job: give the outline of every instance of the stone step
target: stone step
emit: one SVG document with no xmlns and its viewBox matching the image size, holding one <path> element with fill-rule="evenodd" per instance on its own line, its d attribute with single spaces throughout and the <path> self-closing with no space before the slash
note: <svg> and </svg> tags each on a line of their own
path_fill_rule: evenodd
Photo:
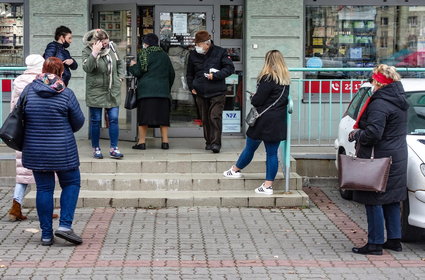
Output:
<svg viewBox="0 0 425 280">
<path fill-rule="evenodd" d="M 309 207 L 309 199 L 306 193 L 301 190 L 294 190 L 289 193 L 277 192 L 272 195 L 264 195 L 256 194 L 253 190 L 247 191 L 181 191 L 177 192 L 169 191 L 97 191 L 81 190 L 80 193 L 77 207 L 110 207 L 119 208 L 136 207 L 145 208 L 180 207 L 203 206 L 226 207 Z M 36 192 L 32 191 L 27 194 L 24 206 L 30 208 L 35 207 L 35 200 Z M 60 190 L 55 193 L 55 206 L 60 207 Z"/>
<path fill-rule="evenodd" d="M 241 179 L 231 178 L 226 178 L 220 173 L 165 173 L 161 174 L 155 173 L 118 173 L 114 174 L 108 173 L 81 173 L 81 185 L 83 190 L 98 191 L 217 191 L 240 190 L 252 190 L 261 185 L 264 180 L 264 173 L 246 173 Z M 290 190 L 301 190 L 303 181 L 301 176 L 296 173 L 290 173 Z M 278 191 L 283 191 L 285 187 L 285 179 L 281 172 L 276 177 L 273 187 Z"/>
<path fill-rule="evenodd" d="M 80 169 L 82 173 L 221 173 L 234 165 L 238 155 L 234 154 L 220 155 L 219 156 L 199 154 L 170 154 L 166 155 L 147 155 L 141 158 L 137 158 L 133 156 L 125 158 L 121 160 L 116 160 L 108 158 L 101 160 L 97 160 L 85 157 L 81 159 Z M 265 155 L 261 156 L 255 156 L 253 160 L 243 171 L 245 173 L 265 173 L 266 170 Z M 291 172 L 296 172 L 296 161 L 291 158 Z"/>
</svg>

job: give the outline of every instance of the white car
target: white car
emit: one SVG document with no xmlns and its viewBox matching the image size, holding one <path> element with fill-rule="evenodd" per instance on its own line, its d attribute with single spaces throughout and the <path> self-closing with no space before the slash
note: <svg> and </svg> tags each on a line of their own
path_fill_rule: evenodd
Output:
<svg viewBox="0 0 425 280">
<path fill-rule="evenodd" d="M 408 191 L 408 199 L 402 203 L 402 241 L 413 241 L 420 240 L 425 234 L 425 79 L 403 79 L 402 81 L 410 107 L 408 110 L 408 133 L 407 137 L 408 151 L 407 185 Z M 349 154 L 353 155 L 355 153 L 354 142 L 348 142 L 348 134 L 353 130 L 353 126 L 359 112 L 366 100 L 371 94 L 371 83 L 364 83 L 354 96 L 344 115 L 339 124 L 338 138 L 335 141 L 335 147 L 338 161 L 338 154 Z M 352 199 L 352 191 L 340 190 L 341 196 L 346 199 Z M 337 160 L 336 163 L 338 169 Z"/>
</svg>

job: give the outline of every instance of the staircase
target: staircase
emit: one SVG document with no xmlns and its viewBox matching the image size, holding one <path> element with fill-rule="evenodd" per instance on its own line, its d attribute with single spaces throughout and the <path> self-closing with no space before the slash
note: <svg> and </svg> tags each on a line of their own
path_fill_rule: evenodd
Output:
<svg viewBox="0 0 425 280">
<path fill-rule="evenodd" d="M 295 160 L 291 160 L 290 193 L 284 193 L 285 183 L 281 168 L 274 184 L 274 196 L 256 194 L 253 190 L 263 182 L 265 174 L 265 151 L 260 149 L 249 166 L 243 170 L 243 179 L 226 178 L 221 174 L 234 164 L 243 147 L 244 139 L 231 139 L 234 146 L 239 147 L 229 149 L 224 146 L 221 153 L 216 154 L 203 150 L 201 139 L 185 139 L 176 143 L 170 142 L 172 149 L 165 151 L 154 147 L 159 147 L 159 139 L 153 139 L 151 143 L 147 143 L 148 149 L 144 151 L 134 150 L 128 147 L 128 143 L 122 145 L 121 150 L 126 156 L 121 160 L 108 159 L 98 160 L 90 158 L 90 150 L 87 146 L 87 141 L 79 143 L 80 153 L 82 186 L 77 207 L 113 207 L 117 208 L 126 207 L 154 208 L 184 206 L 249 207 L 302 207 L 310 205 L 308 197 L 302 190 L 302 177 L 297 174 Z M 35 187 L 26 195 L 25 207 L 35 207 Z M 59 206 L 60 187 L 57 187 L 55 194 L 55 204 Z"/>
</svg>

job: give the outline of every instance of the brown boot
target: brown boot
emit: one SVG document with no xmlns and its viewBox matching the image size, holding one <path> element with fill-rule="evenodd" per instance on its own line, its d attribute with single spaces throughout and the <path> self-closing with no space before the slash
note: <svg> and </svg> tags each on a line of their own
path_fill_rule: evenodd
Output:
<svg viewBox="0 0 425 280">
<path fill-rule="evenodd" d="M 26 216 L 22 215 L 21 209 L 21 205 L 15 200 L 13 200 L 13 204 L 12 207 L 9 211 L 9 220 L 12 221 L 19 221 L 26 220 L 27 218 Z"/>
</svg>

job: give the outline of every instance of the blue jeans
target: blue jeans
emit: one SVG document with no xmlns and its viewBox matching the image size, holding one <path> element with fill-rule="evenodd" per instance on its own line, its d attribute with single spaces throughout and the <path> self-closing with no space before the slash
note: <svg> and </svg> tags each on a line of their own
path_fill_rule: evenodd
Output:
<svg viewBox="0 0 425 280">
<path fill-rule="evenodd" d="M 100 131 L 102 116 L 102 108 L 89 107 L 90 117 L 90 135 L 93 148 L 100 147 L 99 141 L 100 135 Z M 118 146 L 119 129 L 118 121 L 119 111 L 119 107 L 115 107 L 111 108 L 105 108 L 108 116 L 109 122 L 109 126 L 110 148 L 114 148 Z"/>
<path fill-rule="evenodd" d="M 42 239 L 49 239 L 53 237 L 52 221 L 52 217 L 54 205 L 54 200 L 53 196 L 55 187 L 55 171 L 33 171 L 37 189 L 36 196 L 36 206 L 42 232 Z M 65 171 L 57 171 L 56 174 L 57 174 L 62 191 L 60 199 L 60 217 L 59 226 L 71 229 L 80 189 L 80 173 L 79 168 Z"/>
<path fill-rule="evenodd" d="M 270 181 L 274 181 L 278 170 L 278 156 L 277 152 L 280 144 L 280 142 L 264 142 L 265 147 L 267 156 L 266 157 L 266 179 L 264 180 Z M 244 168 L 251 162 L 255 152 L 263 140 L 255 140 L 248 137 L 246 139 L 246 145 L 244 149 L 236 163 L 236 167 L 242 169 Z"/>
<path fill-rule="evenodd" d="M 366 209 L 367 218 L 368 226 L 368 243 L 373 244 L 383 244 L 385 240 L 384 231 L 384 221 L 387 234 L 387 239 L 397 239 L 401 238 L 400 206 L 399 202 L 385 205 L 365 205 Z"/>
<path fill-rule="evenodd" d="M 16 183 L 14 191 L 13 199 L 17 201 L 20 205 L 23 205 L 23 201 L 24 197 L 28 184 Z"/>
</svg>

